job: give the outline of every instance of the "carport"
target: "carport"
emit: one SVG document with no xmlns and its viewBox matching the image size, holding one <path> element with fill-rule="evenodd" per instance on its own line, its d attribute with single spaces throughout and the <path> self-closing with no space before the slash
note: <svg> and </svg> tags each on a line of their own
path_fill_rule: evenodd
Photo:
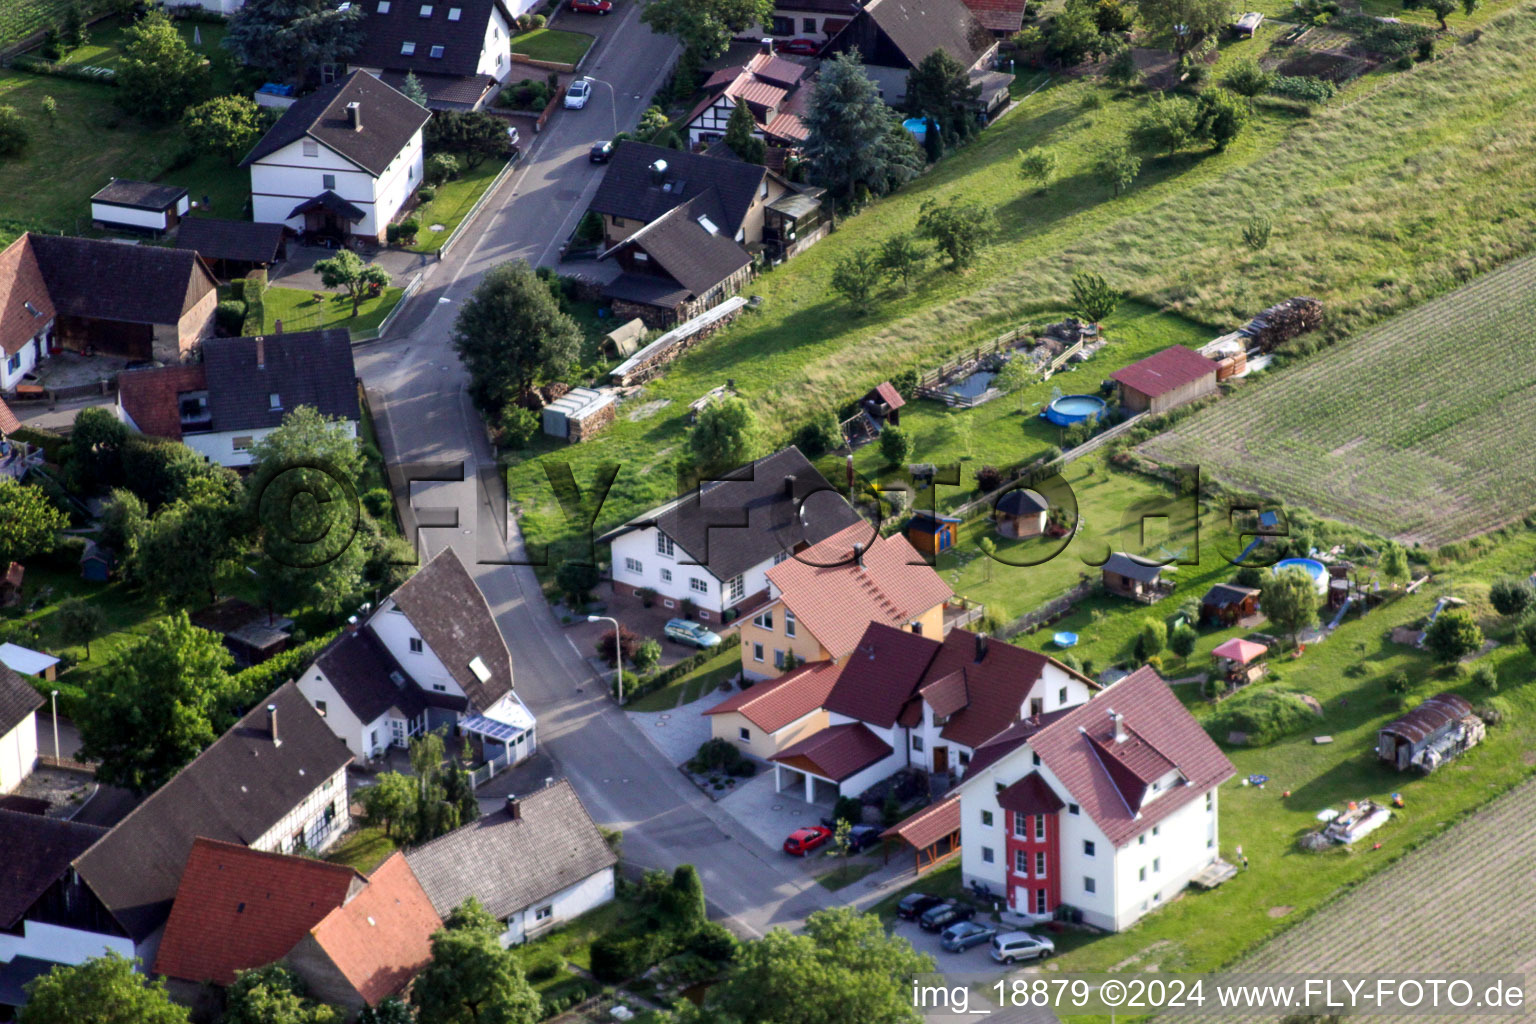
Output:
<svg viewBox="0 0 1536 1024">
<path fill-rule="evenodd" d="M 879 780 L 856 778 L 893 754 L 892 747 L 861 723 L 846 723 L 821 730 L 785 749 L 771 759 L 775 766 L 775 790 L 780 793 L 789 786 L 801 785 L 805 801 L 816 803 L 819 781 L 823 801 L 841 796 L 856 796 L 857 792 L 844 793 L 844 783 L 854 783 L 850 790 Z"/>
<path fill-rule="evenodd" d="M 915 854 L 915 869 L 918 874 L 937 866 L 961 851 L 961 826 L 960 803 L 958 795 L 953 795 L 927 807 L 882 833 L 882 839 L 899 839 L 912 848 Z"/>
</svg>

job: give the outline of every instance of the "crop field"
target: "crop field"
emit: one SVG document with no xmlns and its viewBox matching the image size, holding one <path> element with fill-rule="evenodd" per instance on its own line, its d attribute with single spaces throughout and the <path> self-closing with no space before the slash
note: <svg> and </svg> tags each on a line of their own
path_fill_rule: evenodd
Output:
<svg viewBox="0 0 1536 1024">
<path fill-rule="evenodd" d="M 1536 259 L 1526 258 L 1386 322 L 1247 392 L 1202 412 L 1141 445 L 1141 451 L 1158 460 L 1198 463 L 1219 480 L 1400 539 L 1432 546 L 1499 527 L 1524 516 L 1536 502 L 1536 342 L 1530 325 L 1536 317 Z"/>
<path fill-rule="evenodd" d="M 4 0 L 0 5 L 0 46 L 11 44 L 24 39 L 33 33 L 61 21 L 72 0 Z M 98 5 L 87 3 L 82 6 L 88 11 L 96 9 Z"/>
</svg>

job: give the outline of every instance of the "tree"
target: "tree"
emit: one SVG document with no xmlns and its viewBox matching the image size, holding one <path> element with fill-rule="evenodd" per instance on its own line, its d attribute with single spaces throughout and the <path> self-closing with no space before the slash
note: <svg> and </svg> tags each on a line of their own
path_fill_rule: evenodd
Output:
<svg viewBox="0 0 1536 1024">
<path fill-rule="evenodd" d="M 1170 650 L 1181 658 L 1187 659 L 1194 651 L 1198 641 L 1198 634 L 1191 626 L 1182 623 L 1169 634 L 1168 641 L 1168 646 Z"/>
<path fill-rule="evenodd" d="M 1072 310 L 1075 315 L 1096 325 L 1114 313 L 1121 300 L 1121 293 L 1109 285 L 1101 275 L 1089 272 L 1074 274 L 1072 281 Z"/>
<path fill-rule="evenodd" d="M 1106 80 L 1120 89 L 1131 89 L 1141 83 L 1142 73 L 1136 62 L 1134 54 L 1130 47 L 1122 46 L 1116 50 L 1106 67 L 1104 72 Z"/>
<path fill-rule="evenodd" d="M 834 265 L 830 281 L 831 287 L 849 301 L 857 315 L 863 315 L 872 309 L 872 296 L 879 275 L 877 258 L 870 248 L 861 247 L 838 259 Z"/>
<path fill-rule="evenodd" d="M 23 116 L 13 105 L 2 105 L 0 109 L 0 156 L 17 156 L 25 150 L 30 140 L 30 130 Z"/>
<path fill-rule="evenodd" d="M 723 141 L 743 161 L 755 164 L 762 164 L 766 156 L 766 146 L 762 138 L 757 135 L 758 126 L 746 101 L 735 102 L 728 122 Z"/>
<path fill-rule="evenodd" d="M 980 95 L 980 86 L 971 83 L 967 70 L 945 50 L 936 47 L 908 73 L 905 105 L 912 115 L 926 117 L 937 124 L 947 140 L 966 140 L 975 132 L 974 106 Z"/>
<path fill-rule="evenodd" d="M 726 397 L 707 406 L 701 411 L 689 437 L 689 446 L 695 462 L 701 471 L 708 472 L 727 470 L 751 461 L 755 456 L 760 444 L 760 433 L 756 418 L 749 406 L 740 397 Z"/>
<path fill-rule="evenodd" d="M 1302 631 L 1316 625 L 1318 620 L 1316 589 L 1311 576 L 1303 568 L 1292 566 L 1270 574 L 1261 587 L 1261 602 L 1265 615 L 1277 626 L 1289 634 L 1294 642 Z"/>
<path fill-rule="evenodd" d="M 26 985 L 29 1001 L 20 1009 L 19 1024 L 189 1024 L 188 1010 L 171 1002 L 162 980 L 152 982 L 134 970 L 132 962 L 114 951 L 73 966 L 59 964 Z"/>
<path fill-rule="evenodd" d="M 1443 608 L 1425 632 L 1424 645 L 1440 663 L 1452 663 L 1479 650 L 1484 643 L 1484 636 L 1471 611 L 1463 607 Z"/>
<path fill-rule="evenodd" d="M 401 87 L 401 93 L 423 108 L 428 105 L 428 94 L 413 71 L 408 71 Z"/>
<path fill-rule="evenodd" d="M 885 426 L 880 433 L 880 449 L 883 457 L 888 465 L 902 465 L 911 456 L 913 445 L 911 438 L 902 428 L 895 426 Z"/>
<path fill-rule="evenodd" d="M 1536 604 L 1536 589 L 1528 579 L 1517 577 L 1506 577 L 1495 581 L 1490 588 L 1490 600 L 1497 613 L 1506 616 L 1521 615 Z"/>
<path fill-rule="evenodd" d="M 1272 232 L 1272 224 L 1269 218 L 1263 215 L 1254 215 L 1247 220 L 1242 229 L 1242 235 L 1244 244 L 1254 251 L 1261 251 L 1268 246 Z"/>
<path fill-rule="evenodd" d="M 1391 585 L 1409 579 L 1410 571 L 1406 550 L 1400 545 L 1394 542 L 1389 542 L 1383 551 L 1379 562 L 1378 569 L 1382 577 Z"/>
<path fill-rule="evenodd" d="M 262 108 L 246 95 L 229 95 L 214 98 L 186 109 L 182 116 L 183 131 L 190 146 L 196 150 L 222 156 L 232 165 L 237 164 L 261 136 L 268 124 Z"/>
<path fill-rule="evenodd" d="M 1143 661 L 1161 653 L 1166 648 L 1168 636 L 1166 626 L 1161 619 L 1148 618 L 1144 620 L 1136 641 L 1136 655 Z"/>
<path fill-rule="evenodd" d="M 208 477 L 228 474 L 226 469 L 209 463 L 203 457 L 183 444 L 167 439 L 129 434 L 121 448 L 121 465 L 124 484 L 143 500 L 151 511 L 190 494 L 195 481 Z"/>
<path fill-rule="evenodd" d="M 128 436 L 128 429 L 111 411 L 102 407 L 89 407 L 78 411 L 70 436 L 68 463 L 74 487 L 84 494 L 93 495 L 106 487 L 118 485 L 122 480 L 121 450 Z"/>
<path fill-rule="evenodd" d="M 143 794 L 158 788 L 215 739 L 226 723 L 225 703 L 232 686 L 227 672 L 233 661 L 217 635 L 192 625 L 183 611 L 156 622 L 147 634 L 114 654 L 91 682 L 87 700 L 80 702 L 77 721 L 86 757 L 98 761 L 97 780 Z"/>
<path fill-rule="evenodd" d="M 53 550 L 57 543 L 57 533 L 68 525 L 68 517 L 52 503 L 39 486 L 20 483 L 8 476 L 0 476 L 0 523 L 5 524 L 0 530 L 0 569 L 16 561 Z"/>
<path fill-rule="evenodd" d="M 1480 0 L 1461 0 L 1461 7 L 1465 15 L 1469 17 L 1477 10 L 1480 5 Z"/>
<path fill-rule="evenodd" d="M 990 583 L 992 564 L 995 559 L 996 545 L 992 538 L 983 536 L 978 541 L 978 547 L 985 560 L 985 576 L 986 582 Z"/>
<path fill-rule="evenodd" d="M 560 310 L 557 300 L 524 260 L 517 260 L 504 263 L 487 273 L 470 298 L 462 306 L 454 323 L 453 345 L 471 374 L 470 392 L 480 409 L 493 414 L 536 384 L 562 376 L 580 356 L 583 334 L 576 322 Z"/>
<path fill-rule="evenodd" d="M 1094 174 L 1102 182 L 1110 187 L 1113 195 L 1117 197 L 1130 186 L 1139 173 L 1141 166 L 1141 159 L 1130 151 L 1128 146 L 1122 144 L 1110 146 L 1104 150 L 1094 165 Z"/>
<path fill-rule="evenodd" d="M 600 579 L 596 566 L 580 560 L 568 559 L 560 564 L 556 572 L 556 582 L 570 607 L 576 607 L 585 602 L 592 590 L 596 588 Z"/>
<path fill-rule="evenodd" d="M 345 1015 L 338 1008 L 319 1003 L 307 997 L 307 987 L 301 978 L 282 964 L 272 964 L 257 969 L 240 971 L 227 990 L 227 1002 L 223 1024 L 341 1024 Z"/>
<path fill-rule="evenodd" d="M 648 638 L 640 643 L 631 659 L 634 669 L 643 675 L 650 672 L 658 664 L 662 654 L 661 644 L 653 638 Z"/>
<path fill-rule="evenodd" d="M 90 643 L 106 628 L 106 618 L 100 607 L 81 598 L 75 597 L 61 601 L 56 611 L 61 636 L 65 643 L 83 645 L 85 649 L 85 660 L 90 660 Z"/>
<path fill-rule="evenodd" d="M 525 978 L 515 951 L 503 948 L 498 940 L 499 926 L 473 897 L 457 910 L 431 938 L 432 958 L 416 979 L 409 996 L 421 1020 L 433 1024 L 534 1024 L 543 1016 L 540 998 Z"/>
<path fill-rule="evenodd" d="M 901 232 L 886 239 L 882 244 L 876 262 L 878 267 L 894 281 L 899 279 L 903 292 L 909 291 L 912 277 L 920 273 L 928 256 L 911 232 Z"/>
<path fill-rule="evenodd" d="M 1458 5 L 1457 0 L 1423 0 L 1422 6 L 1431 11 L 1437 18 L 1440 30 L 1444 31 L 1448 30 L 1447 17 L 1455 11 Z"/>
<path fill-rule="evenodd" d="M 1098 0 L 1093 6 L 1093 10 L 1096 26 L 1101 34 L 1110 35 L 1119 35 L 1131 31 L 1134 25 L 1135 12 L 1133 6 L 1120 0 Z"/>
<path fill-rule="evenodd" d="M 708 61 L 724 53 L 733 38 L 750 28 L 770 24 L 773 12 L 773 0 L 653 0 L 642 12 L 641 20 L 657 33 L 673 36 L 699 60 Z"/>
<path fill-rule="evenodd" d="M 1033 181 L 1041 191 L 1048 189 L 1058 170 L 1059 161 L 1055 151 L 1039 147 L 1034 147 L 1027 151 L 1020 153 L 1020 174 L 1027 180 Z"/>
<path fill-rule="evenodd" d="M 356 54 L 363 41 L 363 4 L 339 5 L 330 0 L 246 0 L 231 17 L 223 45 L 233 53 L 240 63 L 258 70 L 268 77 L 296 85 L 303 84 L 311 70 L 323 65 L 343 63 Z"/>
<path fill-rule="evenodd" d="M 416 1024 L 414 1013 L 409 1005 L 396 996 L 391 996 L 372 1007 L 366 1007 L 359 1012 L 356 1024 Z"/>
<path fill-rule="evenodd" d="M 690 864 L 680 864 L 674 870 L 671 881 L 662 901 L 662 909 L 666 920 L 676 935 L 686 936 L 692 933 L 707 922 L 707 909 L 703 884 L 696 868 Z"/>
<path fill-rule="evenodd" d="M 398 772 L 385 772 L 378 775 L 375 785 L 364 788 L 358 793 L 363 809 L 363 817 L 370 826 L 382 828 L 386 837 L 402 845 L 411 841 L 414 836 L 418 798 L 418 782 Z"/>
<path fill-rule="evenodd" d="M 1135 136 L 1148 148 L 1163 150 L 1169 157 L 1192 144 L 1201 136 L 1200 111 L 1194 102 L 1184 97 L 1167 97 L 1159 93 L 1153 103 L 1149 105 L 1135 129 Z"/>
<path fill-rule="evenodd" d="M 114 488 L 103 504 L 98 539 L 101 544 L 121 554 L 124 564 L 131 565 L 134 560 L 134 553 L 137 543 L 148 523 L 148 515 L 144 501 L 127 488 Z"/>
<path fill-rule="evenodd" d="M 921 208 L 917 224 L 917 234 L 934 242 L 937 250 L 949 258 L 951 266 L 957 270 L 965 269 L 973 262 L 981 247 L 997 229 L 992 211 L 978 203 L 965 201 L 953 195 L 947 203 L 941 204 L 932 199 L 926 200 Z"/>
<path fill-rule="evenodd" d="M 79 2 L 70 4 L 66 10 L 59 34 L 62 42 L 68 49 L 73 50 L 85 45 L 89 42 L 90 36 L 88 25 Z"/>
<path fill-rule="evenodd" d="M 391 278 L 383 267 L 366 262 L 352 250 L 342 248 L 335 257 L 319 260 L 314 265 L 314 270 L 319 274 L 324 287 L 344 290 L 352 299 L 352 318 L 358 315 L 360 303 L 370 289 L 388 287 Z"/>
<path fill-rule="evenodd" d="M 1052 19 L 1046 32 L 1044 57 L 1059 67 L 1072 67 L 1082 63 L 1092 55 L 1104 52 L 1108 44 L 1100 33 L 1092 10 L 1088 3 L 1078 0 L 1066 4 L 1065 8 Z"/>
<path fill-rule="evenodd" d="M 56 99 L 51 95 L 45 95 L 41 101 L 41 107 L 45 116 L 48 120 L 50 127 L 56 125 L 58 114 L 58 105 Z"/>
<path fill-rule="evenodd" d="M 132 577 L 168 607 L 181 607 L 216 598 L 217 579 L 233 565 L 243 549 L 244 532 L 240 524 L 242 506 L 238 484 L 231 473 L 222 478 L 205 477 L 195 483 L 192 494 L 163 506 L 135 539 L 131 568 Z"/>
<path fill-rule="evenodd" d="M 1197 100 L 1198 136 L 1209 141 L 1217 151 L 1223 151 L 1239 136 L 1251 117 L 1251 104 L 1236 94 L 1220 87 L 1202 90 Z"/>
<path fill-rule="evenodd" d="M 1253 98 L 1268 92 L 1273 85 L 1276 77 L 1273 73 L 1266 71 L 1253 58 L 1242 58 L 1233 64 L 1221 80 L 1221 84 L 1230 91 L 1246 98 L 1251 102 Z"/>
<path fill-rule="evenodd" d="M 115 77 L 117 102 L 128 112 L 159 124 L 177 120 L 186 108 L 203 97 L 208 89 L 209 71 L 206 60 L 191 49 L 174 25 L 162 12 L 152 10 L 125 29 L 121 60 Z"/>
<path fill-rule="evenodd" d="M 1234 8 L 1230 0 L 1136 0 L 1137 14 L 1142 23 L 1156 36 L 1172 39 L 1178 52 L 1182 53 L 1195 41 L 1217 33 L 1231 21 Z"/>
<path fill-rule="evenodd" d="M 808 131 L 805 153 L 811 179 L 843 203 L 853 199 L 861 188 L 880 196 L 915 176 L 924 166 L 923 150 L 902 126 L 899 116 L 885 106 L 875 83 L 869 78 L 856 51 L 848 51 L 823 62 L 802 119 Z"/>
<path fill-rule="evenodd" d="M 462 156 L 468 168 L 473 169 L 488 158 L 506 159 L 511 148 L 504 121 L 484 111 L 436 111 L 424 127 L 424 142 L 427 149 L 435 153 L 452 151 Z"/>
</svg>

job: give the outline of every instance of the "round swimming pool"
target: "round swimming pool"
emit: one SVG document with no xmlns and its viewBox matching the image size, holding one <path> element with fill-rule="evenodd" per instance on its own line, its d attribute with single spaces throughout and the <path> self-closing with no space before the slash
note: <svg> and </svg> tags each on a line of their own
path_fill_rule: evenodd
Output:
<svg viewBox="0 0 1536 1024">
<path fill-rule="evenodd" d="M 1317 560 L 1308 558 L 1288 558 L 1277 562 L 1273 567 L 1273 571 L 1277 573 L 1288 568 L 1301 568 L 1310 575 L 1319 594 L 1326 593 L 1328 586 L 1328 574 L 1326 566 Z"/>
<path fill-rule="evenodd" d="M 1064 395 L 1054 400 L 1040 415 L 1058 426 L 1068 426 L 1103 414 L 1106 408 L 1106 402 L 1097 396 L 1077 394 L 1079 395 Z"/>
</svg>

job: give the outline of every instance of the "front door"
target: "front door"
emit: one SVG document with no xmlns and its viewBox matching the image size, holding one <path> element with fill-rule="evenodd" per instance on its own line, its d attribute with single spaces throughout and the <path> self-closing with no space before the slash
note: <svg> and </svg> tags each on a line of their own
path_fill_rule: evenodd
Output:
<svg viewBox="0 0 1536 1024">
<path fill-rule="evenodd" d="M 935 746 L 932 753 L 933 757 L 933 772 L 936 774 L 943 774 L 948 772 L 948 751 L 946 746 Z"/>
<path fill-rule="evenodd" d="M 407 746 L 407 742 L 406 723 L 400 719 L 392 719 L 390 721 L 393 745 L 403 747 Z"/>
</svg>

